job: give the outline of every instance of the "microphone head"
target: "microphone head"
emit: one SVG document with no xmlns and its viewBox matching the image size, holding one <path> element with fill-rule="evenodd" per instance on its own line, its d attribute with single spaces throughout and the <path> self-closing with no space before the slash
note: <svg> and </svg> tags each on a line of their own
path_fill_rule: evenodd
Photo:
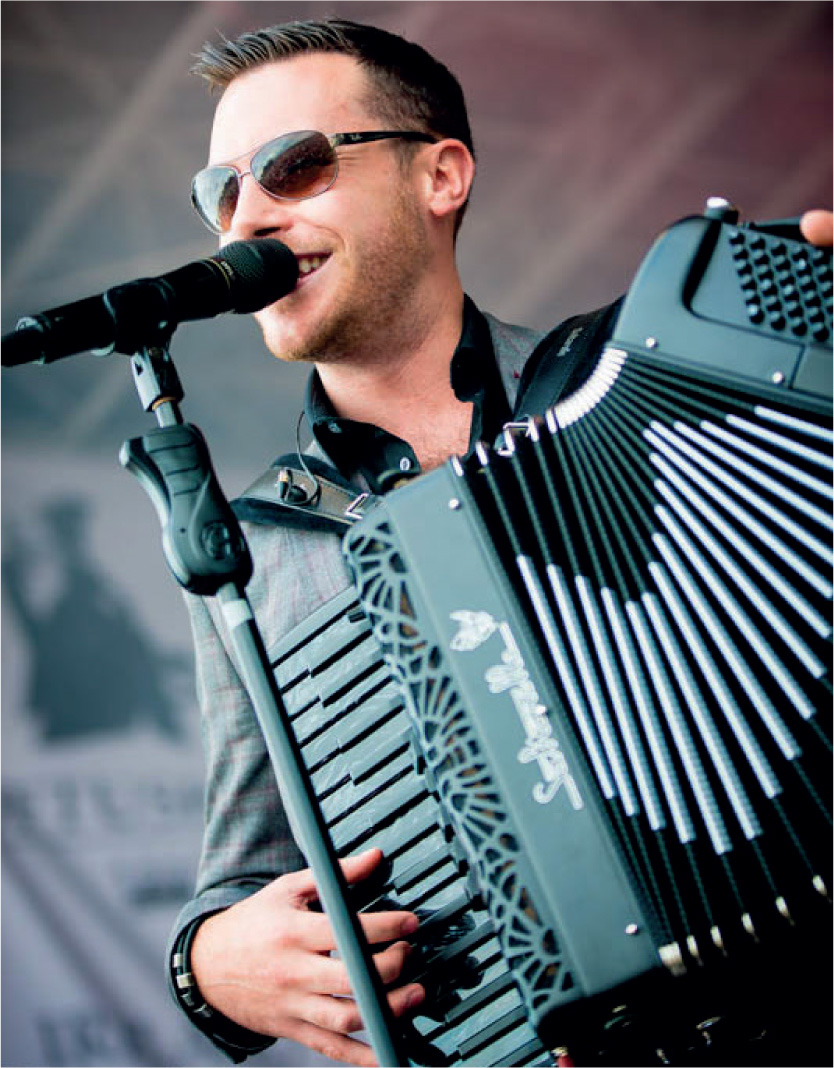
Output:
<svg viewBox="0 0 834 1068">
<path fill-rule="evenodd" d="M 229 290 L 232 301 L 232 309 L 235 313 L 246 314 L 258 311 L 282 298 L 294 289 L 298 278 L 298 264 L 295 256 L 286 245 L 274 238 L 265 238 L 255 240 L 234 242 L 224 247 L 214 258 L 230 268 Z"/>
</svg>

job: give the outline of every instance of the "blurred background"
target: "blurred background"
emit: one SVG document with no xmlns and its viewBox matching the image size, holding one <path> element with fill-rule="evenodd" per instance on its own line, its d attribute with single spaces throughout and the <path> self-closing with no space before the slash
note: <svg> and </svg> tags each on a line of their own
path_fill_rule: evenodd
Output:
<svg viewBox="0 0 834 1068">
<path fill-rule="evenodd" d="M 203 41 L 288 19 L 337 15 L 376 23 L 423 43 L 457 73 L 467 94 L 481 169 L 459 246 L 463 278 L 474 300 L 504 319 L 544 328 L 622 293 L 656 233 L 718 193 L 737 203 L 746 218 L 784 217 L 831 202 L 831 6 L 815 2 L 298 2 L 6 2 L 2 7 L 2 331 L 12 330 L 19 317 L 90 295 L 133 278 L 165 272 L 216 250 L 188 204 L 189 177 L 203 165 L 214 101 L 187 69 Z M 163 949 L 169 924 L 190 891 L 201 833 L 202 761 L 191 677 L 190 635 L 178 588 L 164 566 L 155 514 L 142 488 L 117 463 L 120 444 L 155 425 L 141 410 L 126 358 L 82 355 L 53 366 L 6 369 L 2 375 L 2 1059 L 4 1065 L 206 1065 L 227 1063 L 181 1019 L 165 991 Z M 185 387 L 184 415 L 204 430 L 226 494 L 234 496 L 293 442 L 306 371 L 274 362 L 250 320 L 227 316 L 179 327 L 170 350 Z M 260 1065 L 322 1063 L 284 1044 L 255 1059 Z"/>
</svg>

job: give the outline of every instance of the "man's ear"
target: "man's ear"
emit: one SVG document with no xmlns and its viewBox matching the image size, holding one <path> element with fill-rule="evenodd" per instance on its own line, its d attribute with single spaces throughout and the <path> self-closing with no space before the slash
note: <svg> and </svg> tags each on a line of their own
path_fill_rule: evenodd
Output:
<svg viewBox="0 0 834 1068">
<path fill-rule="evenodd" d="M 452 139 L 446 139 L 431 147 L 432 151 L 426 154 L 427 159 L 426 180 L 427 202 L 429 209 L 436 218 L 440 219 L 456 213 L 463 207 L 469 195 L 474 176 L 474 161 L 469 150 L 462 142 Z"/>
</svg>

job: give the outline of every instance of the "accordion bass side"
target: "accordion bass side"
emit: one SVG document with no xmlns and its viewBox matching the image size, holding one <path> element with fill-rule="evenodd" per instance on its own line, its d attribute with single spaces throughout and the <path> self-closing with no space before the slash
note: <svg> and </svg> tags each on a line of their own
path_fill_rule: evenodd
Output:
<svg viewBox="0 0 834 1068">
<path fill-rule="evenodd" d="M 348 532 L 344 543 L 361 604 L 405 711 L 395 731 L 410 739 L 404 763 L 437 805 L 440 837 L 491 938 L 518 1002 L 491 1017 L 495 1034 L 522 1020 L 524 1054 L 482 1060 L 466 1044 L 415 1054 L 415 1063 L 548 1064 L 546 1050 L 568 1046 L 578 1063 L 676 1063 L 697 1063 L 730 1018 L 738 1035 L 757 1041 L 774 1005 L 813 1004 L 812 993 L 798 994 L 797 975 L 820 972 L 815 952 L 830 945 L 831 376 L 831 256 L 781 234 L 740 227 L 720 211 L 678 223 L 660 238 L 635 279 L 608 345 L 583 385 L 541 417 L 507 429 L 502 441 L 393 491 Z M 612 1052 L 618 1032 L 648 1035 L 632 1062 Z M 347 749 L 366 729 L 341 726 Z M 372 845 L 378 815 L 359 818 Z M 818 1009 L 824 1021 L 831 1005 L 823 988 Z"/>
</svg>

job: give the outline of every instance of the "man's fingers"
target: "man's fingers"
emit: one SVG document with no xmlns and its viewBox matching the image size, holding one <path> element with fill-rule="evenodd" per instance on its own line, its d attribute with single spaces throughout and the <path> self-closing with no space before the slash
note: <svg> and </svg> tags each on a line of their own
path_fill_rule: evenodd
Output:
<svg viewBox="0 0 834 1068">
<path fill-rule="evenodd" d="M 320 954 L 294 953 L 286 958 L 284 968 L 286 985 L 301 991 L 308 991 L 338 997 L 347 997 L 353 993 L 345 964 L 337 958 Z M 373 956 L 373 960 L 383 984 L 390 985 L 399 979 L 411 948 L 407 943 L 400 941 Z"/>
<path fill-rule="evenodd" d="M 318 899 L 318 893 L 312 870 L 304 869 L 284 876 L 275 884 L 277 892 L 289 894 L 300 905 L 305 905 Z M 346 881 L 352 884 L 368 877 L 376 869 L 383 857 L 382 851 L 376 847 L 357 855 L 341 860 L 340 864 Z"/>
<path fill-rule="evenodd" d="M 800 227 L 805 238 L 813 244 L 823 247 L 831 247 L 834 230 L 834 215 L 828 210 L 817 209 L 806 212 L 801 218 Z"/>
<path fill-rule="evenodd" d="M 295 947 L 319 954 L 331 952 L 338 949 L 333 931 L 329 920 L 324 913 L 302 911 L 297 917 L 292 929 L 283 934 L 283 947 L 287 949 Z M 386 913 L 363 914 L 359 918 L 367 940 L 371 946 L 381 943 L 391 943 L 407 939 L 417 929 L 419 922 L 412 913 L 402 912 L 384 912 Z"/>
<path fill-rule="evenodd" d="M 289 1011 L 290 1020 L 282 1032 L 289 1038 L 307 1045 L 335 1060 L 349 1060 L 350 1064 L 373 1066 L 376 1062 L 368 1046 L 347 1036 L 363 1029 L 364 1025 L 357 1006 L 352 998 L 314 995 L 300 995 L 287 999 L 284 1008 Z M 424 989 L 415 983 L 389 993 L 388 1000 L 393 1015 L 398 1018 L 418 1008 L 425 998 Z M 301 1038 L 302 1033 L 309 1037 Z"/>
<path fill-rule="evenodd" d="M 333 997 L 322 995 L 304 994 L 288 1000 L 286 1006 L 294 1017 L 308 1021 L 325 1030 L 346 1034 L 362 1030 L 364 1026 L 357 1004 L 351 997 Z M 394 1016 L 398 1017 L 418 1007 L 423 1001 L 425 996 L 423 988 L 415 983 L 389 992 L 388 1002 Z"/>
<path fill-rule="evenodd" d="M 367 940 L 372 945 L 409 938 L 419 928 L 419 920 L 412 912 L 391 912 L 362 913 L 359 918 Z"/>
<path fill-rule="evenodd" d="M 414 914 L 403 911 L 391 911 L 361 914 L 360 920 L 368 942 L 372 945 L 406 939 L 418 929 L 419 921 Z M 304 909 L 319 897 L 312 872 L 307 869 L 286 875 L 272 884 L 268 891 L 290 902 L 299 909 Z M 299 944 L 312 951 L 322 953 L 336 949 L 329 922 L 321 913 L 306 912 L 304 920 L 299 917 Z M 378 866 L 383 856 L 381 849 L 374 848 L 356 856 L 340 861 L 346 881 L 351 884 L 368 877 Z"/>
<path fill-rule="evenodd" d="M 384 950 L 374 954 L 373 959 L 382 980 L 385 985 L 391 984 L 400 978 L 406 961 L 411 952 L 412 948 L 410 944 L 404 941 L 398 941 Z"/>
<path fill-rule="evenodd" d="M 388 1000 L 394 1015 L 398 1017 L 417 1010 L 425 1000 L 425 989 L 419 984 L 414 983 L 391 991 L 388 996 Z"/>
<path fill-rule="evenodd" d="M 369 1046 L 344 1034 L 339 1034 L 303 1020 L 296 1019 L 287 1024 L 284 1030 L 284 1037 L 296 1042 L 334 1061 L 364 1068 L 375 1068 L 377 1063 L 372 1050 Z"/>
</svg>

